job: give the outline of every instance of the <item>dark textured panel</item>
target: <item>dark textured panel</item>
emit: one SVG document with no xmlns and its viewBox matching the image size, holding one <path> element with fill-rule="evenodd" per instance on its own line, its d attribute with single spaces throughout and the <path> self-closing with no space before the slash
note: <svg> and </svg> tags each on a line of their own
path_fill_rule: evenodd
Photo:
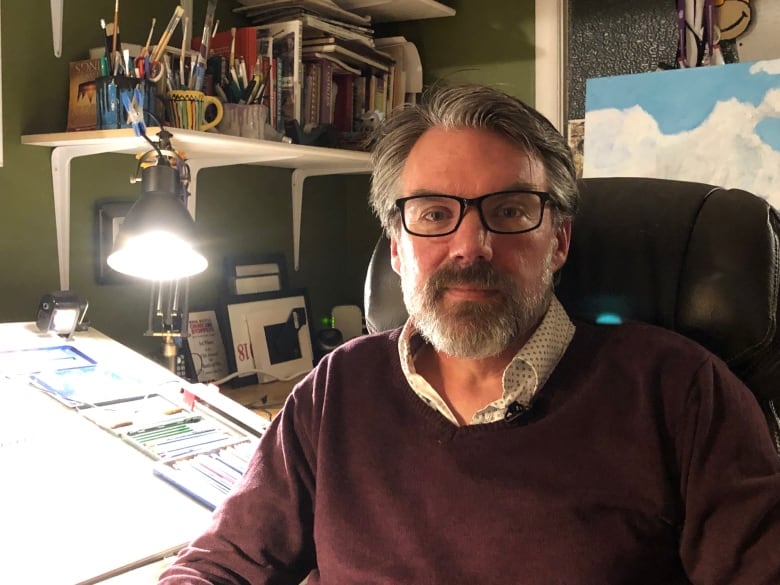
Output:
<svg viewBox="0 0 780 585">
<path fill-rule="evenodd" d="M 661 62 L 671 67 L 675 62 L 678 36 L 675 3 L 671 0 L 647 0 L 640 2 L 633 0 L 569 0 L 568 97 L 569 119 L 584 118 L 586 80 L 590 78 L 654 71 Z"/>
</svg>

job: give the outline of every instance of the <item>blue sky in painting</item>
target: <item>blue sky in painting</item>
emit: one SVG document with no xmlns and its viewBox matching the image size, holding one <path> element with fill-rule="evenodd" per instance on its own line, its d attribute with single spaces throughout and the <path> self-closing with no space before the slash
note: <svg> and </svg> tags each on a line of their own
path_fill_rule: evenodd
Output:
<svg viewBox="0 0 780 585">
<path fill-rule="evenodd" d="M 588 177 L 623 176 L 643 176 L 695 181 L 726 187 L 741 188 L 766 198 L 776 207 L 780 208 L 780 59 L 591 79 L 587 81 L 583 176 Z"/>
<path fill-rule="evenodd" d="M 625 109 L 638 104 L 657 121 L 662 133 L 671 134 L 691 130 L 701 125 L 712 112 L 717 103 L 731 99 L 757 106 L 761 103 L 769 90 L 780 87 L 780 71 L 773 74 L 763 71 L 751 72 L 751 64 L 733 64 L 716 67 L 702 67 L 693 69 L 660 71 L 647 74 L 619 76 L 588 80 L 588 91 L 586 95 L 586 111 L 608 108 Z"/>
</svg>

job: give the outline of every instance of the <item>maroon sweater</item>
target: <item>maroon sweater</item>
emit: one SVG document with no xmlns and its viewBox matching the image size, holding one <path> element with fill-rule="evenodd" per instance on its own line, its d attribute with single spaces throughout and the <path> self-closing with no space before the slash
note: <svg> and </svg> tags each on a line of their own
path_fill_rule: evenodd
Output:
<svg viewBox="0 0 780 585">
<path fill-rule="evenodd" d="M 751 394 L 717 358 L 678 335 L 637 323 L 604 329 L 580 323 L 571 345 L 525 417 L 518 421 L 456 427 L 414 395 L 403 376 L 397 352 L 398 331 L 360 338 L 333 352 L 297 387 L 263 439 L 241 486 L 215 513 L 212 526 L 186 549 L 160 581 L 166 585 L 189 583 L 297 583 L 312 570 L 309 585 L 439 584 L 640 585 L 780 585 L 780 464 L 762 414 Z"/>
</svg>

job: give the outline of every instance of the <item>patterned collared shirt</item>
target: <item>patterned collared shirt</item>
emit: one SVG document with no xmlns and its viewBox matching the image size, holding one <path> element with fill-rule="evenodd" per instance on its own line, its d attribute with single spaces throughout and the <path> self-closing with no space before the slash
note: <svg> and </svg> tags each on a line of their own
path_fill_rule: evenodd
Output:
<svg viewBox="0 0 780 585">
<path fill-rule="evenodd" d="M 501 398 L 489 403 L 474 414 L 469 424 L 481 424 L 503 420 L 510 406 L 516 403 L 522 407 L 527 407 L 536 393 L 545 383 L 573 338 L 575 328 L 558 299 L 554 295 L 549 307 L 539 326 L 528 341 L 518 352 L 504 370 L 502 379 L 503 391 Z M 424 343 L 414 326 L 407 320 L 400 337 L 398 347 L 403 371 L 410 385 L 419 397 L 444 416 L 454 424 L 459 425 L 450 408 L 436 390 L 420 375 L 416 372 L 414 357 Z"/>
</svg>

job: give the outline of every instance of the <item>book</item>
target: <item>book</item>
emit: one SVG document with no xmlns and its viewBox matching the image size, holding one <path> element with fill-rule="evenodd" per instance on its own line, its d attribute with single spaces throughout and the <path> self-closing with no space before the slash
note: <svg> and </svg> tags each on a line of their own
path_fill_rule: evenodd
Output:
<svg viewBox="0 0 780 585">
<path fill-rule="evenodd" d="M 271 18 L 288 17 L 304 12 L 341 21 L 346 23 L 366 26 L 370 25 L 371 19 L 340 8 L 337 4 L 329 0 L 251 0 L 244 0 L 245 5 L 234 9 L 235 13 L 242 13 L 249 18 L 256 21 L 266 21 Z"/>
<path fill-rule="evenodd" d="M 317 60 L 317 61 L 325 59 L 332 61 L 334 63 L 337 72 L 350 73 L 357 75 L 361 75 L 362 73 L 360 69 L 348 64 L 331 53 L 307 52 L 304 56 L 304 60 Z"/>
<path fill-rule="evenodd" d="M 251 79 L 256 68 L 262 69 L 262 55 L 259 51 L 258 32 L 257 27 L 248 26 L 246 27 L 236 27 L 235 32 L 235 43 L 233 43 L 233 33 L 230 29 L 219 32 L 212 37 L 209 47 L 209 58 L 218 57 L 223 60 L 224 70 L 220 72 L 219 78 L 213 80 L 215 84 L 228 84 L 230 76 L 230 59 L 232 54 L 237 74 L 241 62 L 243 62 L 249 79 Z M 201 37 L 194 37 L 191 42 L 191 48 L 201 47 Z M 238 101 L 240 94 L 233 96 L 226 91 L 230 101 Z"/>
<path fill-rule="evenodd" d="M 321 69 L 319 61 L 307 61 L 304 66 L 305 71 L 304 86 L 304 125 L 315 126 L 319 124 L 320 98 L 320 75 Z"/>
<path fill-rule="evenodd" d="M 240 57 L 243 57 L 248 67 L 252 66 L 256 63 L 257 53 L 257 32 L 258 28 L 254 26 L 247 26 L 245 27 L 237 27 L 235 34 L 235 44 L 233 53 L 236 60 Z M 209 49 L 210 55 L 216 55 L 230 59 L 232 40 L 232 31 L 229 29 L 218 32 L 212 38 L 209 45 Z M 191 42 L 191 48 L 194 49 L 201 47 L 201 37 L 194 37 Z"/>
<path fill-rule="evenodd" d="M 363 69 L 367 68 L 383 72 L 388 72 L 390 67 L 394 62 L 390 56 L 367 46 L 340 40 L 332 37 L 322 37 L 324 38 L 304 39 L 302 45 L 302 51 L 304 55 L 315 53 L 329 53 L 350 65 Z"/>
<path fill-rule="evenodd" d="M 326 18 L 322 18 L 309 14 L 304 13 L 300 16 L 304 29 L 304 38 L 315 38 L 329 35 L 345 40 L 358 42 L 366 45 L 370 47 L 374 47 L 373 34 L 373 28 L 353 25 Z"/>
<path fill-rule="evenodd" d="M 353 119 L 359 118 L 367 109 L 367 84 L 368 78 L 364 76 L 358 76 L 353 79 Z"/>
<path fill-rule="evenodd" d="M 323 59 L 319 61 L 321 70 L 320 73 L 320 101 L 319 124 L 333 124 L 334 95 L 333 87 L 334 63 L 327 59 Z"/>
<path fill-rule="evenodd" d="M 100 58 L 71 62 L 69 64 L 69 99 L 67 121 L 67 131 L 93 130 L 97 128 L 97 90 L 95 81 L 100 75 Z"/>
<path fill-rule="evenodd" d="M 391 71 L 391 76 L 388 93 L 388 111 L 399 106 L 405 102 L 406 86 L 406 80 L 407 74 L 405 69 L 406 65 L 405 58 L 405 50 L 403 44 L 399 43 L 380 47 L 385 52 L 393 58 L 395 64 Z"/>
<path fill-rule="evenodd" d="M 276 65 L 276 75 L 271 74 L 276 114 L 277 118 L 275 128 L 284 133 L 285 123 L 294 120 L 301 122 L 303 105 L 301 94 L 303 83 L 303 68 L 301 48 L 302 34 L 302 25 L 300 21 L 294 20 L 285 22 L 271 23 L 259 28 L 257 34 L 258 38 L 273 39 L 270 43 L 271 56 Z"/>
<path fill-rule="evenodd" d="M 341 132 L 352 132 L 354 129 L 353 119 L 354 91 L 354 80 L 356 76 L 350 73 L 341 73 L 334 75 L 334 80 L 337 90 L 334 105 L 334 114 L 333 123 L 336 129 Z"/>
<path fill-rule="evenodd" d="M 388 75 L 374 75 L 375 81 L 374 80 L 375 87 L 374 104 L 372 109 L 385 115 L 387 111 L 387 87 Z"/>
</svg>

